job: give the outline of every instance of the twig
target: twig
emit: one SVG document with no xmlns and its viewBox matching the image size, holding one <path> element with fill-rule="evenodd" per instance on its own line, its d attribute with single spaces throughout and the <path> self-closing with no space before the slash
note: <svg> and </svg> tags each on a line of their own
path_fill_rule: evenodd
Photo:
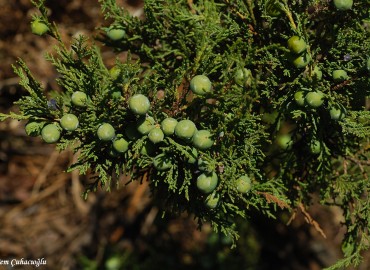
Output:
<svg viewBox="0 0 370 270">
<path fill-rule="evenodd" d="M 313 219 L 310 215 L 305 209 L 303 204 L 301 203 L 300 202 L 299 207 L 305 217 L 306 222 L 313 226 L 326 240 L 327 237 L 323 230 L 321 228 L 318 222 Z"/>
<path fill-rule="evenodd" d="M 355 158 L 347 156 L 346 159 L 347 159 L 357 164 L 361 171 L 365 179 L 368 179 L 367 173 L 366 172 L 363 166 L 363 165 L 368 166 L 370 165 L 370 161 L 368 160 L 359 160 Z"/>
<path fill-rule="evenodd" d="M 147 216 L 145 220 L 143 226 L 142 224 L 141 233 L 142 235 L 146 235 L 150 232 L 150 228 L 154 227 L 152 226 L 155 219 L 156 218 L 159 211 L 157 207 L 153 207 L 147 215 Z"/>
<path fill-rule="evenodd" d="M 53 151 L 49 157 L 49 158 L 43 169 L 42 169 L 35 182 L 33 188 L 31 195 L 31 197 L 35 197 L 38 194 L 43 183 L 46 181 L 47 177 L 54 166 L 59 156 L 59 152 L 55 151 Z"/>
<path fill-rule="evenodd" d="M 6 223 L 6 221 L 10 221 L 11 223 L 11 219 L 15 216 L 22 210 L 32 205 L 33 205 L 56 192 L 57 191 L 62 187 L 65 185 L 65 181 L 68 179 L 67 174 L 65 177 L 61 177 L 55 182 L 52 185 L 38 193 L 38 196 L 31 197 L 23 202 L 23 203 L 15 207 L 3 216 L 5 217 L 3 219 Z"/>
<path fill-rule="evenodd" d="M 272 203 L 271 202 L 275 203 L 282 209 L 287 208 L 285 209 L 290 209 L 289 205 L 275 196 L 269 193 L 265 192 L 256 192 L 259 194 L 263 195 L 268 203 Z"/>
<path fill-rule="evenodd" d="M 79 179 L 79 174 L 78 170 L 75 170 L 71 172 L 72 187 L 71 189 L 74 202 L 77 208 L 80 212 L 80 213 L 85 215 L 88 213 L 89 209 L 88 205 L 83 199 L 81 195 L 82 194 L 82 190 L 81 185 Z M 77 159 L 78 153 L 77 155 L 73 155 L 72 161 L 74 165 L 77 161 Z"/>
<path fill-rule="evenodd" d="M 147 180 L 148 176 L 148 173 L 145 173 L 143 177 L 144 182 L 143 180 L 142 184 L 139 184 L 132 197 L 129 203 L 128 204 L 127 212 L 127 216 L 126 218 L 131 221 L 136 216 L 138 211 L 142 208 L 145 196 L 145 192 L 147 191 L 149 184 Z"/>
<path fill-rule="evenodd" d="M 0 81 L 0 89 L 1 91 L 4 87 L 9 86 L 18 85 L 20 80 L 18 77 L 13 77 L 15 78 L 11 78 Z"/>
<path fill-rule="evenodd" d="M 290 218 L 287 223 L 288 227 L 290 225 L 295 218 L 297 213 L 297 211 L 295 208 Z"/>
<path fill-rule="evenodd" d="M 187 3 L 190 9 L 190 12 L 194 14 L 196 13 L 196 11 L 193 6 L 193 0 L 187 0 Z"/>
</svg>

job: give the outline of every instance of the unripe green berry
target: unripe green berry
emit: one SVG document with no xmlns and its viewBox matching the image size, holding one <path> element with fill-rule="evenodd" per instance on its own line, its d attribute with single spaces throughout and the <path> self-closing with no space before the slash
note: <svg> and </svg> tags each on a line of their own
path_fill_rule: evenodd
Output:
<svg viewBox="0 0 370 270">
<path fill-rule="evenodd" d="M 347 10 L 351 9 L 353 4 L 353 0 L 335 0 L 333 1 L 335 6 L 338 10 Z"/>
<path fill-rule="evenodd" d="M 191 139 L 194 134 L 196 130 L 196 127 L 194 123 L 190 120 L 183 120 L 179 121 L 175 128 L 175 132 L 176 136 L 182 139 Z"/>
<path fill-rule="evenodd" d="M 34 122 L 31 121 L 26 124 L 25 129 L 26 134 L 29 136 L 35 137 L 40 135 L 43 127 L 43 123 L 35 122 Z"/>
<path fill-rule="evenodd" d="M 337 121 L 338 121 L 344 118 L 345 114 L 345 113 L 341 108 L 337 107 L 332 107 L 329 112 L 330 114 L 331 119 Z"/>
<path fill-rule="evenodd" d="M 293 59 L 293 65 L 298 68 L 303 68 L 307 66 L 311 61 L 311 58 L 309 54 L 307 53 L 305 53 Z"/>
<path fill-rule="evenodd" d="M 238 178 L 236 182 L 236 187 L 237 191 L 243 194 L 248 193 L 250 190 L 252 185 L 251 184 L 251 180 L 248 175 L 243 175 Z"/>
<path fill-rule="evenodd" d="M 76 130 L 79 125 L 79 121 L 77 117 L 73 114 L 65 114 L 60 120 L 60 124 L 62 128 L 68 131 L 72 131 Z"/>
<path fill-rule="evenodd" d="M 107 123 L 102 123 L 104 124 L 100 125 L 97 131 L 98 138 L 103 141 L 108 141 L 112 140 L 115 136 L 115 130 L 113 126 L 111 124 Z"/>
<path fill-rule="evenodd" d="M 61 135 L 60 128 L 55 124 L 49 124 L 45 126 L 44 126 L 41 132 L 42 139 L 47 143 L 55 143 L 59 140 Z"/>
<path fill-rule="evenodd" d="M 71 99 L 72 104 L 78 107 L 85 107 L 87 102 L 87 97 L 86 93 L 79 91 L 77 91 L 72 94 Z"/>
<path fill-rule="evenodd" d="M 210 209 L 214 209 L 219 205 L 220 199 L 220 195 L 218 193 L 214 192 L 207 196 L 207 198 L 205 200 L 205 205 Z"/>
<path fill-rule="evenodd" d="M 320 91 L 313 91 L 315 92 L 310 92 L 306 95 L 305 100 L 308 105 L 313 108 L 317 108 L 321 106 L 323 104 L 324 100 L 324 96 L 322 92 Z"/>
<path fill-rule="evenodd" d="M 119 76 L 121 72 L 121 69 L 117 66 L 113 66 L 109 71 L 110 76 L 114 79 L 112 80 L 116 80 Z"/>
<path fill-rule="evenodd" d="M 114 140 L 112 145 L 114 150 L 119 153 L 123 153 L 127 151 L 129 147 L 129 143 L 123 138 L 121 136 L 123 135 L 119 135 L 116 137 L 121 137 Z"/>
<path fill-rule="evenodd" d="M 161 128 L 164 134 L 168 136 L 174 134 L 176 125 L 178 124 L 178 121 L 175 119 L 170 117 L 165 119 L 161 122 Z"/>
<path fill-rule="evenodd" d="M 164 140 L 164 134 L 162 130 L 158 127 L 156 127 L 151 130 L 148 135 L 149 140 L 155 144 L 156 144 Z"/>
<path fill-rule="evenodd" d="M 31 23 L 31 29 L 32 33 L 40 36 L 43 35 L 49 31 L 49 30 L 48 26 L 44 23 L 37 19 Z"/>
<path fill-rule="evenodd" d="M 278 134 L 276 141 L 278 146 L 283 150 L 289 150 L 291 149 L 293 145 L 293 141 L 291 135 L 289 134 L 280 134 L 279 136 Z"/>
<path fill-rule="evenodd" d="M 170 169 L 172 166 L 172 161 L 167 155 L 163 154 L 160 154 L 153 158 L 153 164 L 154 168 L 158 170 L 159 171 L 164 171 Z"/>
<path fill-rule="evenodd" d="M 299 54 L 303 52 L 307 49 L 307 45 L 305 41 L 301 38 L 298 36 L 291 36 L 293 37 L 289 38 L 287 42 L 289 50 L 293 53 L 295 54 Z"/>
<path fill-rule="evenodd" d="M 200 130 L 195 132 L 192 138 L 193 145 L 197 148 L 203 150 L 210 148 L 213 144 L 214 142 L 212 139 L 212 134 L 207 130 Z"/>
<path fill-rule="evenodd" d="M 148 98 L 142 94 L 136 94 L 130 98 L 128 104 L 131 111 L 135 114 L 140 115 L 144 115 L 149 111 L 150 107 L 150 103 Z"/>
<path fill-rule="evenodd" d="M 115 255 L 111 254 L 114 256 L 111 256 L 106 260 L 104 265 L 104 269 L 111 270 L 115 270 L 122 269 L 122 258 L 118 256 L 120 255 Z"/>
<path fill-rule="evenodd" d="M 332 74 L 332 75 L 334 82 L 342 82 L 348 79 L 348 75 L 346 71 L 344 70 L 334 70 Z"/>
<path fill-rule="evenodd" d="M 218 183 L 218 177 L 216 173 L 214 172 L 210 172 L 212 173 L 203 173 L 197 177 L 197 179 L 196 183 L 197 187 L 202 193 L 207 194 L 208 194 L 215 190 L 216 187 Z"/>
<path fill-rule="evenodd" d="M 200 95 L 204 95 L 211 92 L 212 90 L 212 84 L 208 77 L 204 75 L 195 75 L 190 82 L 190 88 L 193 93 Z"/>
<path fill-rule="evenodd" d="M 234 78 L 235 83 L 239 85 L 240 86 L 250 86 L 251 82 L 251 79 L 252 75 L 250 70 L 245 68 L 241 69 L 238 69 L 235 71 Z"/>
<path fill-rule="evenodd" d="M 137 125 L 137 129 L 140 134 L 144 135 L 149 134 L 150 131 L 154 128 L 155 128 L 155 122 L 153 118 L 153 117 L 148 116 L 150 117 L 141 117 Z"/>
<path fill-rule="evenodd" d="M 320 153 L 321 151 L 321 146 L 320 141 L 314 140 L 310 143 L 310 151 L 312 154 L 316 154 L 315 155 Z"/>
<path fill-rule="evenodd" d="M 110 27 L 107 31 L 107 36 L 111 39 L 115 41 L 122 39 L 125 35 L 125 30 L 119 27 Z"/>
<path fill-rule="evenodd" d="M 312 77 L 316 79 L 318 81 L 320 81 L 322 78 L 322 72 L 318 66 L 315 66 L 312 72 Z"/>
<path fill-rule="evenodd" d="M 295 102 L 300 106 L 304 106 L 305 102 L 305 95 L 303 91 L 299 91 L 295 93 L 294 96 Z"/>
</svg>

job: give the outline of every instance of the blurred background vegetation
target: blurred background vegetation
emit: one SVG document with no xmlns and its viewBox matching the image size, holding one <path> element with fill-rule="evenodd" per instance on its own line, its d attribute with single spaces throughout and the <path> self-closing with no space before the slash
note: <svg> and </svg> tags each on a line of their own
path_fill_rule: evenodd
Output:
<svg viewBox="0 0 370 270">
<path fill-rule="evenodd" d="M 272 220 L 252 212 L 248 221 L 240 220 L 241 235 L 236 248 L 231 249 L 230 238 L 212 232 L 212 228 L 206 225 L 199 229 L 192 216 L 162 217 L 162 212 L 152 204 L 147 182 L 140 185 L 135 183 L 125 186 L 126 179 L 121 179 L 122 187 L 109 193 L 102 191 L 90 195 L 85 202 L 81 197 L 84 183 L 89 180 L 75 172 L 68 174 L 63 171 L 74 159 L 73 154 L 67 151 L 60 153 L 55 151 L 53 146 L 43 144 L 40 139 L 26 136 L 23 122 L 9 120 L 0 124 L 0 259 L 24 258 L 29 259 L 45 258 L 48 262 L 44 269 L 190 269 L 267 269 L 316 270 L 328 266 L 341 257 L 340 244 L 345 229 L 339 227 L 341 213 L 336 209 L 313 204 L 307 212 L 281 213 L 279 220 Z M 29 0 L 0 0 L 0 109 L 3 113 L 18 109 L 11 104 L 25 93 L 19 85 L 11 66 L 19 57 L 25 60 L 34 74 L 49 90 L 59 88 L 55 81 L 58 75 L 54 69 L 42 56 L 53 49 L 54 41 L 48 37 L 35 37 L 30 30 L 31 15 L 36 12 Z M 69 41 L 74 35 L 83 34 L 93 37 L 100 33 L 96 28 L 104 24 L 98 0 L 59 0 L 46 2 L 50 12 L 50 18 L 58 24 L 64 40 Z M 142 16 L 142 2 L 134 0 L 117 1 L 136 16 Z M 116 55 L 107 48 L 102 48 L 103 56 L 107 66 L 113 66 Z M 309 218 L 315 220 L 325 233 L 326 239 L 310 224 Z M 370 255 L 359 269 L 370 269 Z M 119 57 L 126 57 L 123 52 Z"/>
</svg>

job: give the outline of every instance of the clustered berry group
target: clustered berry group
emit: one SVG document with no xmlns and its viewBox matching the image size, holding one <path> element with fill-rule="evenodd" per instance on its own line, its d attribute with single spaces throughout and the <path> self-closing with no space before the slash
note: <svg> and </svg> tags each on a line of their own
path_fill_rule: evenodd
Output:
<svg viewBox="0 0 370 270">
<path fill-rule="evenodd" d="M 155 147 L 165 140 L 166 137 L 172 137 L 182 144 L 191 146 L 191 151 L 186 159 L 186 163 L 196 165 L 200 173 L 196 178 L 196 186 L 201 193 L 207 196 L 205 199 L 206 206 L 212 209 L 218 205 L 220 198 L 215 191 L 219 181 L 217 173 L 214 170 L 210 171 L 206 162 L 198 156 L 198 150 L 204 151 L 210 149 L 215 143 L 212 132 L 206 129 L 197 129 L 196 125 L 191 119 L 176 119 L 172 117 L 167 117 L 158 123 L 151 115 L 151 104 L 149 98 L 142 94 L 138 93 L 133 95 L 128 99 L 126 107 L 136 119 L 136 123 L 129 123 L 126 128 L 118 133 L 116 129 L 112 123 L 106 122 L 101 123 L 96 130 L 96 137 L 103 143 L 111 144 L 109 153 L 111 157 L 116 157 L 127 152 L 130 148 L 131 142 L 147 136 L 145 142 L 139 154 L 150 156 L 154 151 Z M 46 124 L 41 127 L 37 121 L 30 120 L 25 127 L 26 133 L 31 136 L 40 136 L 47 143 L 57 143 L 62 137 L 64 132 L 79 132 L 80 121 L 78 113 L 71 113 L 87 107 L 90 101 L 90 97 L 84 92 L 80 91 L 74 91 L 70 98 L 71 107 L 78 110 L 70 111 L 64 114 L 61 118 Z M 191 79 L 189 88 L 195 95 L 204 96 L 212 92 L 212 83 L 208 77 L 204 75 L 196 75 Z M 152 167 L 159 172 L 163 172 L 169 170 L 173 165 L 172 157 L 165 152 L 161 152 L 152 158 Z M 251 188 L 251 179 L 246 175 L 242 175 L 236 182 L 236 190 L 243 194 L 247 193 Z M 235 83 L 244 84 L 250 77 L 250 71 L 244 68 L 242 71 L 235 74 Z M 110 76 L 118 76 L 120 69 L 115 66 L 110 71 Z"/>
</svg>

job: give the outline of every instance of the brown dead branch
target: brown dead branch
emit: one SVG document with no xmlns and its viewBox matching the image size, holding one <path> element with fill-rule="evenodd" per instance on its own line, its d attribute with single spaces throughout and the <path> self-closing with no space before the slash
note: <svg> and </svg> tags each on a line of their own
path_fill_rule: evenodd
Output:
<svg viewBox="0 0 370 270">
<path fill-rule="evenodd" d="M 265 192 L 257 192 L 258 194 L 263 195 L 268 203 L 274 203 L 278 205 L 281 209 L 290 209 L 290 206 L 285 202 L 281 200 L 275 196 L 269 193 Z"/>
<path fill-rule="evenodd" d="M 6 214 L 4 216 L 4 221 L 10 221 L 18 214 L 22 213 L 22 209 L 23 210 L 39 202 L 58 191 L 58 190 L 64 186 L 65 186 L 65 182 L 69 179 L 67 175 L 64 177 L 59 177 L 58 181 L 54 182 L 53 185 L 50 186 L 38 193 L 38 196 L 31 197 L 15 207 Z"/>
<path fill-rule="evenodd" d="M 318 232 L 326 239 L 327 237 L 323 230 L 321 228 L 318 222 L 314 220 L 306 210 L 303 204 L 301 202 L 299 205 L 299 208 L 302 212 L 304 216 L 307 223 L 313 226 L 316 230 Z"/>
</svg>

